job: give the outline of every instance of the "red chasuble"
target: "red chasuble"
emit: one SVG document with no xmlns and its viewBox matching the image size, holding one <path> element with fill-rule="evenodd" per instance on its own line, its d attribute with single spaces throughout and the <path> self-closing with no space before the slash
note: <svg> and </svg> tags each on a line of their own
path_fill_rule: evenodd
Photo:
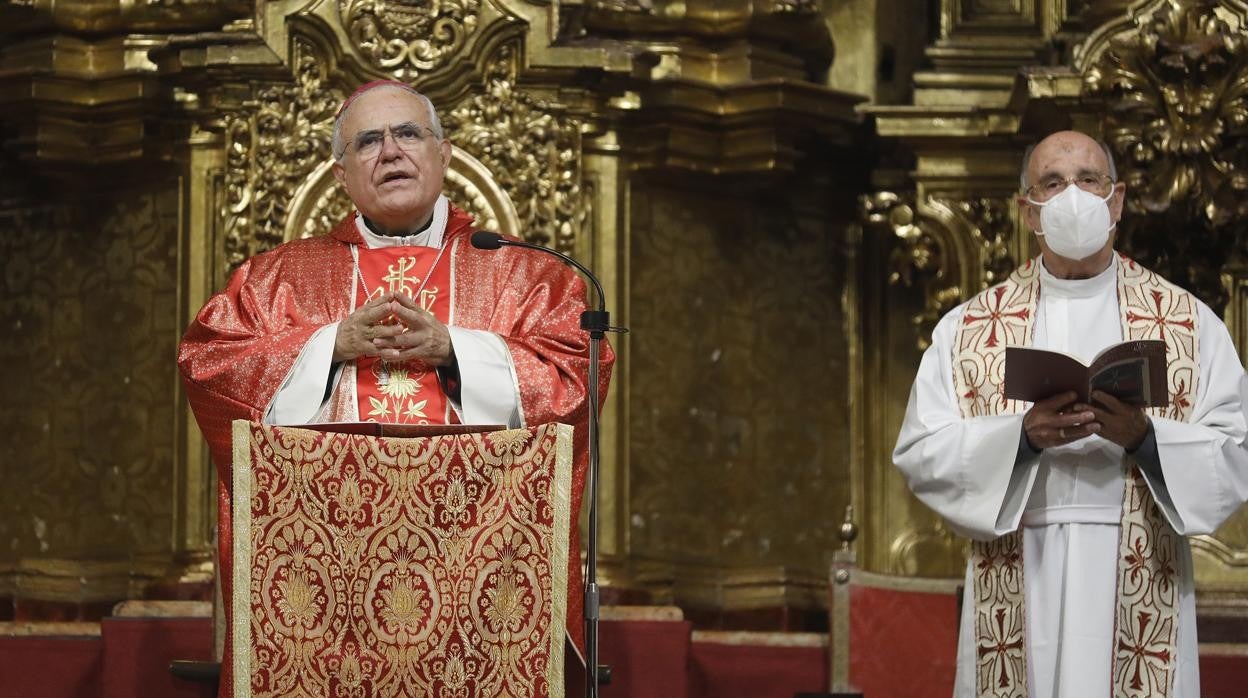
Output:
<svg viewBox="0 0 1248 698">
<path fill-rule="evenodd" d="M 456 421 L 445 394 L 440 387 L 436 370 L 423 362 L 413 361 L 393 364 L 374 357 L 362 357 L 356 361 L 356 384 L 358 399 L 358 414 L 362 421 L 407 424 L 438 424 Z M 401 246 L 359 251 L 360 284 L 368 291 L 357 296 L 357 307 L 385 293 L 401 293 L 413 298 L 421 309 L 431 313 L 444 324 L 449 324 L 449 297 L 450 283 L 449 265 L 442 250 L 416 246 Z"/>
<path fill-rule="evenodd" d="M 188 329 L 179 348 L 178 361 L 189 403 L 208 443 L 218 472 L 218 570 L 229 618 L 232 589 L 231 521 L 232 419 L 260 420 L 311 336 L 323 326 L 343 319 L 352 309 L 352 288 L 359 289 L 350 249 L 366 250 L 352 213 L 327 235 L 293 241 L 245 261 L 231 277 L 226 289 L 210 298 Z M 571 512 L 580 512 L 587 467 L 587 404 L 588 338 L 578 323 L 586 298 L 585 284 L 572 270 L 551 256 L 515 248 L 486 251 L 471 247 L 472 217 L 452 206 L 442 242 L 452 283 L 447 301 L 451 326 L 495 332 L 507 346 L 516 372 L 522 417 L 526 426 L 558 421 L 575 426 Z M 572 527 L 569 561 L 568 629 L 577 644 L 584 646 L 579 529 Z M 345 376 L 334 389 L 327 419 L 342 420 L 356 414 L 357 396 L 352 369 L 350 386 Z M 603 343 L 599 393 L 605 399 L 614 359 L 610 346 Z M 227 667 L 223 667 L 222 687 L 230 685 Z"/>
</svg>

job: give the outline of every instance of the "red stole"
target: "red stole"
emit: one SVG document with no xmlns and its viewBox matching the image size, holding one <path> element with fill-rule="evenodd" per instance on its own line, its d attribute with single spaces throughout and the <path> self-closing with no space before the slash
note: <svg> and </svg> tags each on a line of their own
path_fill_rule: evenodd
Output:
<svg viewBox="0 0 1248 698">
<path fill-rule="evenodd" d="M 372 357 L 361 357 L 357 359 L 356 380 L 359 417 L 364 421 L 406 424 L 441 424 L 451 421 L 448 401 L 440 385 L 434 367 L 416 360 L 394 364 Z M 359 248 L 359 280 L 366 292 L 357 295 L 357 307 L 384 293 L 402 293 L 414 299 L 419 307 L 433 314 L 441 322 L 448 325 L 450 314 L 450 259 L 437 248 L 418 246 L 399 246 L 375 249 Z"/>
<path fill-rule="evenodd" d="M 1177 643 L 1178 603 L 1176 560 L 1178 537 L 1160 511 L 1132 456 L 1124 454 L 1124 495 L 1121 515 L 1113 647 L 1110 687 L 1088 687 L 1089 695 L 1108 695 L 1118 698 L 1162 698 L 1171 694 Z M 1004 350 L 1007 345 L 1031 346 L 1041 287 L 1038 257 L 1021 266 L 1003 283 L 981 292 L 968 303 L 956 336 L 953 359 L 955 389 L 963 418 L 1025 412 L 1031 404 L 1004 398 Z M 1022 540 L 1021 529 L 991 541 L 972 541 L 970 562 L 973 573 L 972 600 L 974 604 L 978 695 L 995 698 L 1024 698 L 1028 695 Z M 1199 376 L 1197 305 L 1192 295 L 1121 255 L 1117 266 L 1117 293 L 1123 340 L 1163 339 L 1167 346 L 1167 377 L 1171 405 L 1147 410 L 1150 415 L 1188 422 Z"/>
</svg>

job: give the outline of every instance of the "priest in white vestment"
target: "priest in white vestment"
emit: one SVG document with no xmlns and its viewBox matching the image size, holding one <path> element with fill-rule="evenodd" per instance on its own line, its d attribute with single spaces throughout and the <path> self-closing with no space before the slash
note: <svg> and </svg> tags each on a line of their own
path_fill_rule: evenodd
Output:
<svg viewBox="0 0 1248 698">
<path fill-rule="evenodd" d="M 938 324 L 915 381 L 893 458 L 917 497 L 941 515 L 954 530 L 973 539 L 959 637 L 955 696 L 1083 697 L 1088 696 L 1199 696 L 1199 680 L 1192 563 L 1186 536 L 1211 533 L 1248 498 L 1248 377 L 1223 322 L 1201 301 L 1113 251 L 1115 228 L 1123 207 L 1125 184 L 1118 183 L 1108 148 L 1082 133 L 1061 132 L 1044 139 L 1024 158 L 1020 208 L 1043 253 L 1006 281 L 949 312 Z M 1127 339 L 1166 339 L 1170 408 L 1143 410 L 1096 391 L 1087 405 L 1068 393 L 1033 404 L 1003 399 L 1004 346 L 1023 345 L 1069 353 L 1087 364 L 1104 348 Z"/>
</svg>

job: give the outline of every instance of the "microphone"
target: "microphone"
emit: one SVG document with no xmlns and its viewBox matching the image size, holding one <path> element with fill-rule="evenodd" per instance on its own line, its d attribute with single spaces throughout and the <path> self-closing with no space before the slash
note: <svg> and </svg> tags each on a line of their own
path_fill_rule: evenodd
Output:
<svg viewBox="0 0 1248 698">
<path fill-rule="evenodd" d="M 584 585 L 584 605 L 586 630 L 587 698 L 599 697 L 598 635 L 599 615 L 599 592 L 597 580 L 598 516 L 598 493 L 600 456 L 599 419 L 599 363 L 600 343 L 606 332 L 627 332 L 627 328 L 611 327 L 605 303 L 605 295 L 598 279 L 590 270 L 573 258 L 559 251 L 529 242 L 507 239 L 497 233 L 478 231 L 471 234 L 471 243 L 474 248 L 485 250 L 496 250 L 504 246 L 521 247 L 556 256 L 582 273 L 594 286 L 598 299 L 598 310 L 587 309 L 581 313 L 580 325 L 590 336 L 588 380 L 589 417 L 588 423 L 589 461 L 587 484 L 589 495 L 588 538 L 586 545 L 587 561 Z"/>
<path fill-rule="evenodd" d="M 471 243 L 474 248 L 485 250 L 495 250 L 500 248 L 505 242 L 501 235 L 486 231 L 478 231 L 471 234 Z"/>
</svg>

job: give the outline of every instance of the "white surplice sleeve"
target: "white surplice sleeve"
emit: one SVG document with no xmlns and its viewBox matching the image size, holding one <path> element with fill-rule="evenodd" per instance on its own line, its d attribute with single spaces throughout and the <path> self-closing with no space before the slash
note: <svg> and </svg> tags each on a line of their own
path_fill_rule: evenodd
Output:
<svg viewBox="0 0 1248 698">
<path fill-rule="evenodd" d="M 1022 414 L 962 418 L 954 390 L 952 362 L 953 345 L 964 307 L 960 306 L 943 317 L 934 330 L 932 343 L 923 356 L 911 393 L 893 458 L 915 495 L 949 522 L 956 533 L 986 541 L 1017 529 L 1038 468 L 1038 459 L 1032 456 L 1021 459 Z"/>
<path fill-rule="evenodd" d="M 294 425 L 308 423 L 320 412 L 328 397 L 327 386 L 334 385 L 336 370 L 332 361 L 338 326 L 337 322 L 322 326 L 310 337 L 264 414 L 264 424 Z"/>
<path fill-rule="evenodd" d="M 487 331 L 448 326 L 459 370 L 460 400 L 451 404 L 464 424 L 501 424 L 513 428 L 523 426 L 519 408 L 520 400 L 519 387 L 514 366 L 506 344 L 498 335 Z"/>
<path fill-rule="evenodd" d="M 515 370 L 505 343 L 495 334 L 485 331 L 448 326 L 459 369 L 459 401 L 452 400 L 452 406 L 463 424 L 500 424 L 512 427 L 522 427 L 519 408 L 519 393 Z M 330 392 L 327 387 L 335 384 L 337 376 L 332 356 L 338 322 L 319 329 L 309 340 L 266 411 L 264 423 L 293 425 L 309 423 L 320 413 Z"/>
<path fill-rule="evenodd" d="M 1164 485 L 1149 479 L 1149 484 L 1169 523 L 1182 535 L 1210 534 L 1248 498 L 1248 378 L 1225 326 L 1204 303 L 1199 303 L 1200 375 L 1194 412 L 1190 423 L 1152 417 Z"/>
</svg>

